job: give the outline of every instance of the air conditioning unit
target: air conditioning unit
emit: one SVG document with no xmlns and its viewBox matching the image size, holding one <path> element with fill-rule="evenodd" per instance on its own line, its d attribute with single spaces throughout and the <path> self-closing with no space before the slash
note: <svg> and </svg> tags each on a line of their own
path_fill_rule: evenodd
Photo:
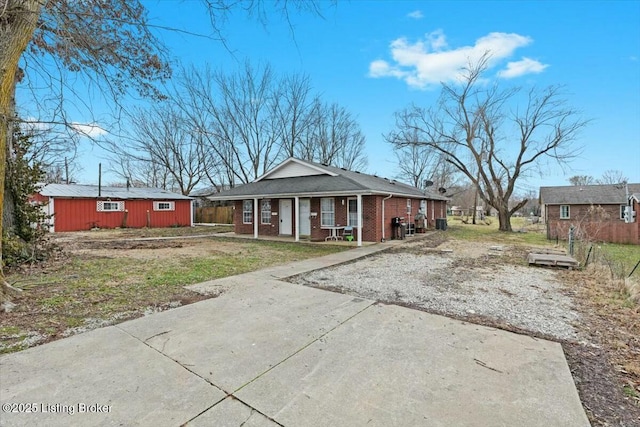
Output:
<svg viewBox="0 0 640 427">
<path fill-rule="evenodd" d="M 634 210 L 633 211 L 631 206 L 626 206 L 624 210 L 624 219 L 625 223 L 635 223 L 636 216 L 636 212 Z"/>
</svg>

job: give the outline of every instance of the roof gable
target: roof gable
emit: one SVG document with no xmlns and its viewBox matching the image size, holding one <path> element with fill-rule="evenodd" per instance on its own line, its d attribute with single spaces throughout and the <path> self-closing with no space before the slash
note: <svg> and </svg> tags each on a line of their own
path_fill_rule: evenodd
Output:
<svg viewBox="0 0 640 427">
<path fill-rule="evenodd" d="M 252 182 L 209 197 L 212 200 L 227 200 L 240 199 L 246 197 L 283 197 L 306 196 L 322 197 L 334 195 L 374 194 L 390 195 L 405 197 L 438 200 L 448 200 L 448 198 L 438 194 L 423 191 L 417 188 L 397 181 L 363 173 L 293 158 L 289 158 L 261 177 Z"/>
<path fill-rule="evenodd" d="M 337 174 L 328 170 L 323 166 L 307 162 L 296 158 L 290 157 L 254 181 L 255 182 L 261 181 L 267 179 L 276 179 L 308 176 L 325 175 L 336 176 Z"/>
</svg>

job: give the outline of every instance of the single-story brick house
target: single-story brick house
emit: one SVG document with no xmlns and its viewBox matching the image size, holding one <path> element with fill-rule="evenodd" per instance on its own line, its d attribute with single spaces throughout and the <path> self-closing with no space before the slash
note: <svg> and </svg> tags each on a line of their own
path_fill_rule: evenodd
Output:
<svg viewBox="0 0 640 427">
<path fill-rule="evenodd" d="M 547 239 L 567 239 L 570 226 L 578 229 L 591 240 L 614 243 L 640 244 L 640 229 L 637 216 L 638 210 L 638 201 L 640 194 L 640 184 L 598 185 L 540 187 L 541 218 L 546 223 Z M 625 210 L 628 206 L 637 215 L 632 221 L 625 221 Z"/>
<path fill-rule="evenodd" d="M 40 203 L 45 213 L 52 217 L 49 221 L 50 232 L 89 230 L 93 228 L 111 228 L 126 227 L 133 228 L 152 227 L 193 226 L 193 207 L 192 198 L 157 188 L 123 187 L 110 187 L 91 185 L 65 184 L 45 184 L 32 198 L 33 202 Z"/>
<path fill-rule="evenodd" d="M 433 194 L 393 180 L 299 159 L 291 157 L 252 182 L 211 196 L 211 200 L 235 200 L 234 220 L 235 232 L 239 234 L 253 234 L 255 238 L 262 236 L 292 236 L 296 242 L 303 238 L 313 240 L 323 240 L 335 233 L 338 227 L 353 227 L 353 235 L 359 246 L 364 241 L 377 242 L 392 238 L 393 231 L 392 218 L 401 218 L 411 225 L 419 211 L 423 214 L 429 227 L 434 227 L 437 218 L 446 218 L 446 204 L 449 199 L 439 194 Z"/>
</svg>

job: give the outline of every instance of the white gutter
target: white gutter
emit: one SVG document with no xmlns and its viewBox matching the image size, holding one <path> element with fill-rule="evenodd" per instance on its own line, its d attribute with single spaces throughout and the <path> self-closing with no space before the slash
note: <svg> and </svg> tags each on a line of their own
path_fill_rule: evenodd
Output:
<svg viewBox="0 0 640 427">
<path fill-rule="evenodd" d="M 381 217 L 382 217 L 381 221 L 382 229 L 382 237 L 381 242 L 385 242 L 385 200 L 387 200 L 393 197 L 394 196 L 390 193 L 387 197 L 382 199 L 382 213 Z"/>
</svg>

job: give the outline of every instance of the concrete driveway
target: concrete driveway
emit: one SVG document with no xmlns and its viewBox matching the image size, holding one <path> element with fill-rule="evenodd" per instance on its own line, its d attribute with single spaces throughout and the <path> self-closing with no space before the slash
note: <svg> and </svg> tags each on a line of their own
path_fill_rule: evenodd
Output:
<svg viewBox="0 0 640 427">
<path fill-rule="evenodd" d="M 180 426 L 483 426 L 589 426 L 559 344 L 404 308 L 283 282 L 279 277 L 378 250 L 361 248 L 344 253 L 195 286 L 203 291 L 223 287 L 228 290 L 219 297 L 0 357 L 0 426 Z"/>
</svg>

